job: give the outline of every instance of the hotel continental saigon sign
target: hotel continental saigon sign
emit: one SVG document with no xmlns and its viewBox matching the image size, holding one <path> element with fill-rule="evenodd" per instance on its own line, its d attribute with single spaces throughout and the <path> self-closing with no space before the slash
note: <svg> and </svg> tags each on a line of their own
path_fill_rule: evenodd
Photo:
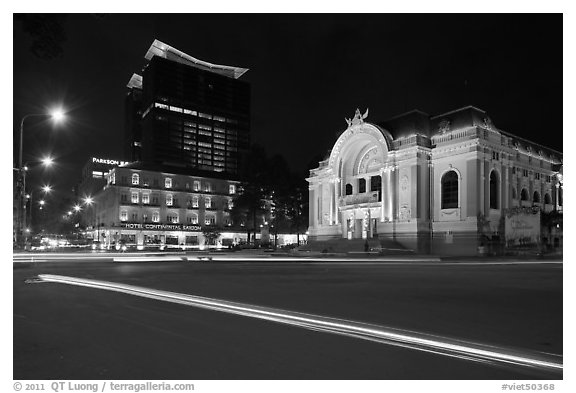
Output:
<svg viewBox="0 0 576 393">
<path fill-rule="evenodd" d="M 123 223 L 119 226 L 126 229 L 147 230 L 173 231 L 201 231 L 202 227 L 198 225 L 172 224 L 157 224 L 151 223 L 147 224 L 135 223 Z"/>
</svg>

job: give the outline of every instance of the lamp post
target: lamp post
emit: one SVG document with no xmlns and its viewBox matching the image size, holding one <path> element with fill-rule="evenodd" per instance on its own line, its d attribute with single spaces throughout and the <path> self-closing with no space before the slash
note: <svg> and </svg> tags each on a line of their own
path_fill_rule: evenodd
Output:
<svg viewBox="0 0 576 393">
<path fill-rule="evenodd" d="M 100 235 L 99 231 L 100 227 L 99 217 L 94 218 L 95 213 L 93 209 L 91 209 L 90 213 L 90 223 L 91 223 L 93 227 L 95 223 L 97 226 L 96 230 L 96 234 L 97 236 L 96 241 L 100 242 Z M 84 203 L 87 207 L 91 207 L 95 203 L 94 199 L 90 196 L 86 196 L 84 199 Z"/>
<path fill-rule="evenodd" d="M 34 117 L 47 117 L 52 119 L 57 122 L 64 118 L 64 112 L 61 110 L 55 110 L 50 113 L 36 114 L 28 114 L 23 117 L 20 125 L 18 170 L 17 189 L 18 196 L 17 215 L 16 243 L 21 244 L 22 234 L 26 224 L 25 203 L 24 194 L 25 196 L 25 168 L 23 165 L 23 137 L 25 120 Z"/>
</svg>

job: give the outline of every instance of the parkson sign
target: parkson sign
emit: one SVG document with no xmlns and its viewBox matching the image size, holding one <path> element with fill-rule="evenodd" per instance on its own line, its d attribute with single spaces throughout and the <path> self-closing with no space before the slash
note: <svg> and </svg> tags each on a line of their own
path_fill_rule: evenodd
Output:
<svg viewBox="0 0 576 393">
<path fill-rule="evenodd" d="M 98 158 L 96 157 L 92 157 L 92 161 L 93 163 L 104 164 L 114 166 L 120 166 L 125 165 L 129 163 L 128 161 L 124 161 L 109 159 Z"/>
<path fill-rule="evenodd" d="M 173 224 L 151 224 L 129 223 L 122 223 L 120 227 L 128 229 L 147 230 L 159 230 L 182 231 L 201 231 L 202 227 L 198 225 Z"/>
</svg>

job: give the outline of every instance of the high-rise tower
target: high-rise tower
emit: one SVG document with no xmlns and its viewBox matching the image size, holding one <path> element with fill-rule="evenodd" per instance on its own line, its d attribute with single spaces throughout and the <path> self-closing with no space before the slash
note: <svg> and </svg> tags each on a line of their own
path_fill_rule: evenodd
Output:
<svg viewBox="0 0 576 393">
<path fill-rule="evenodd" d="M 155 39 L 146 55 L 147 62 L 141 76 L 135 73 L 128 84 L 129 92 L 126 99 L 126 118 L 125 153 L 130 160 L 153 164 L 186 167 L 208 172 L 223 172 L 236 175 L 239 167 L 240 153 L 249 146 L 250 114 L 250 85 L 238 79 L 249 69 L 212 64 L 195 58 Z"/>
</svg>

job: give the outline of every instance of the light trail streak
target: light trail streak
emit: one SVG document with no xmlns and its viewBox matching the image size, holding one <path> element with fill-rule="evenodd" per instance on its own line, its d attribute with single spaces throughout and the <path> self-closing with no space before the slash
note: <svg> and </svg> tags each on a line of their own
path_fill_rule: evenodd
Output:
<svg viewBox="0 0 576 393">
<path fill-rule="evenodd" d="M 510 349 L 459 340 L 406 330 L 359 322 L 248 304 L 148 288 L 105 281 L 55 275 L 43 274 L 26 282 L 53 282 L 118 292 L 163 301 L 260 319 L 304 328 L 316 331 L 332 333 L 426 352 L 494 365 L 508 365 L 531 368 L 553 373 L 563 373 L 562 355 L 552 355 L 540 352 L 533 352 Z"/>
<path fill-rule="evenodd" d="M 437 257 L 398 257 L 394 256 L 365 258 L 355 257 L 351 258 L 341 257 L 311 257 L 305 256 L 283 257 L 264 255 L 236 256 L 212 254 L 191 254 L 175 253 L 170 255 L 149 253 L 96 253 L 52 254 L 43 254 L 15 254 L 12 261 L 16 263 L 27 262 L 41 262 L 76 261 L 80 263 L 84 260 L 96 261 L 111 260 L 115 262 L 129 262 L 182 261 L 207 263 L 212 262 L 289 262 L 293 264 L 299 264 L 370 265 L 433 265 L 456 266 L 495 266 L 518 265 L 543 265 L 547 264 L 558 265 L 563 265 L 563 261 L 524 260 L 520 261 L 459 261 L 455 262 L 443 261 Z"/>
</svg>

